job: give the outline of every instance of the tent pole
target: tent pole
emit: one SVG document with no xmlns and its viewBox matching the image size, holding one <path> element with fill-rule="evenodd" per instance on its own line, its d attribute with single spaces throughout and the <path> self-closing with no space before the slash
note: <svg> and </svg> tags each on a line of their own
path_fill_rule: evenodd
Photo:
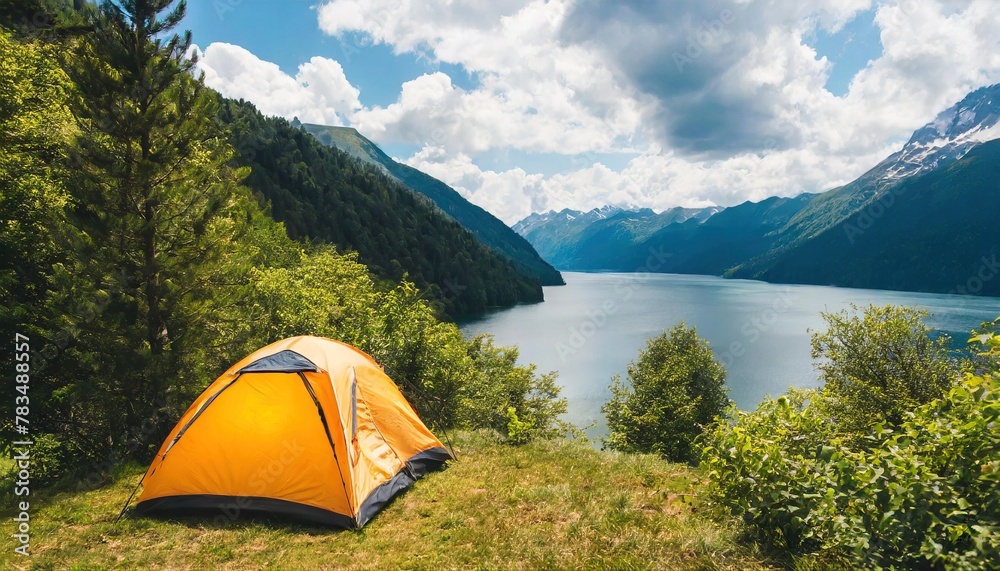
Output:
<svg viewBox="0 0 1000 571">
<path fill-rule="evenodd" d="M 448 444 L 449 449 L 453 458 L 456 460 L 458 459 L 451 441 L 450 437 L 445 429 L 442 428 L 441 430 L 444 435 L 446 440 Z"/>
<path fill-rule="evenodd" d="M 114 523 L 117 524 L 123 516 L 128 507 L 142 483 L 144 479 L 144 475 L 137 484 L 130 495 Z"/>
</svg>

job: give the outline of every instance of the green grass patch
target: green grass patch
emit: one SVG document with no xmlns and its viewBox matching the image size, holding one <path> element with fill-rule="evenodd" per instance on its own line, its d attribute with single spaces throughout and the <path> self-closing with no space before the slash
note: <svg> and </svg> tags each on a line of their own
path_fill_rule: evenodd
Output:
<svg viewBox="0 0 1000 571">
<path fill-rule="evenodd" d="M 226 526 L 207 518 L 163 519 L 128 517 L 116 524 L 114 519 L 142 472 L 142 466 L 127 467 L 113 483 L 97 490 L 48 492 L 32 497 L 32 557 L 26 558 L 13 554 L 14 541 L 8 533 L 0 560 L 4 569 L 317 569 L 764 569 L 770 567 L 759 554 L 737 542 L 735 531 L 706 516 L 697 493 L 704 481 L 699 471 L 649 456 L 597 451 L 585 443 L 565 440 L 542 441 L 511 449 L 481 434 L 464 434 L 456 441 L 458 457 L 445 471 L 428 475 L 395 501 L 361 531 L 339 531 L 263 519 L 241 520 Z M 13 512 L 4 505 L 3 519 L 10 523 Z"/>
</svg>

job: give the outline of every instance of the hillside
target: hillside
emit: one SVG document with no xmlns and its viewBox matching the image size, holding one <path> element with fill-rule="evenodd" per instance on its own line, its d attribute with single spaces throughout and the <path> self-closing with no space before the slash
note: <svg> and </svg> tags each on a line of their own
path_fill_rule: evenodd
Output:
<svg viewBox="0 0 1000 571">
<path fill-rule="evenodd" d="M 335 148 L 327 147 L 283 119 L 263 116 L 248 102 L 223 100 L 218 118 L 230 129 L 232 145 L 240 152 L 234 162 L 252 169 L 245 183 L 267 204 L 274 218 L 284 223 L 290 236 L 327 242 L 359 253 L 360 261 L 385 278 L 398 282 L 405 274 L 420 287 L 428 290 L 433 298 L 443 302 L 449 314 L 458 315 L 525 302 L 542 302 L 543 296 L 539 281 L 517 270 L 508 259 L 489 249 L 458 223 L 442 213 L 430 201 L 418 195 L 379 170 Z"/>
<path fill-rule="evenodd" d="M 829 248 L 832 232 L 844 234 L 848 226 L 860 224 L 866 228 L 871 221 L 862 217 L 885 217 L 896 221 L 875 232 L 887 242 L 877 248 L 890 258 L 906 258 L 912 243 L 930 241 L 941 235 L 960 235 L 976 231 L 975 226 L 983 207 L 980 198 L 991 200 L 991 195 L 980 196 L 982 182 L 975 173 L 969 177 L 954 174 L 949 168 L 993 139 L 1000 137 L 1000 84 L 976 90 L 916 131 L 902 148 L 851 183 L 821 194 L 777 232 L 774 249 L 743 263 L 730 272 L 735 277 L 774 279 L 783 274 L 796 281 L 818 279 L 810 269 L 809 254 Z M 951 291 L 957 284 L 943 285 L 935 275 L 942 267 L 935 268 L 931 274 L 902 272 L 893 277 L 858 279 L 858 273 L 878 274 L 880 266 L 860 267 L 865 261 L 879 263 L 860 250 L 850 248 L 855 252 L 864 254 L 857 258 L 839 258 L 843 266 L 832 266 L 843 273 L 842 278 L 815 283 L 846 285 L 853 283 L 883 284 L 870 286 L 925 291 Z M 944 177 L 937 183 L 934 197 L 925 195 L 924 205 L 908 209 L 895 209 L 896 199 L 904 197 L 914 180 L 935 172 Z M 983 251 L 955 250 L 952 255 L 976 258 L 989 253 L 996 244 L 981 245 L 988 238 L 984 235 L 969 239 Z M 930 246 L 924 249 L 935 258 L 947 257 L 939 247 Z M 943 210 L 944 216 L 929 207 L 931 202 Z M 897 219 L 904 212 L 911 218 L 902 222 Z M 820 240 L 820 245 L 808 246 L 811 240 Z M 895 229 L 896 234 L 884 234 L 886 229 Z M 957 276 L 977 271 L 972 267 Z M 989 232 L 988 225 L 978 232 Z M 987 154 L 981 160 L 992 160 Z"/>
<path fill-rule="evenodd" d="M 636 261 L 647 258 L 649 252 L 664 252 L 670 255 L 663 267 L 656 271 L 718 275 L 743 260 L 766 251 L 774 244 L 773 231 L 781 227 L 815 199 L 817 195 L 804 194 L 791 198 L 771 197 L 759 202 L 747 202 L 727 208 L 701 224 L 689 222 L 680 225 L 668 226 L 642 243 L 636 253 Z"/>
<path fill-rule="evenodd" d="M 445 471 L 424 477 L 359 532 L 338 531 L 278 521 L 189 518 L 170 520 L 126 517 L 116 524 L 114 520 L 142 472 L 138 465 L 122 470 L 111 485 L 87 492 L 62 491 L 40 498 L 32 516 L 32 558 L 14 559 L 9 534 L 0 560 L 7 569 L 47 568 L 124 569 L 163 567 L 201 569 L 467 569 L 613 568 L 622 569 L 770 569 L 761 558 L 735 543 L 735 533 L 705 516 L 697 500 L 701 477 L 698 471 L 649 456 L 601 452 L 584 443 L 562 440 L 542 441 L 515 448 L 496 444 L 492 437 L 466 434 L 456 440 L 458 458 Z M 3 518 L 13 517 L 4 502 Z"/>
<path fill-rule="evenodd" d="M 407 165 L 394 161 L 372 142 L 351 127 L 335 127 L 312 124 L 301 124 L 305 129 L 325 145 L 337 148 L 364 162 L 374 165 L 410 189 L 425 196 L 479 239 L 483 244 L 508 257 L 519 271 L 538 280 L 543 285 L 561 285 L 565 283 L 559 273 L 535 251 L 531 244 L 490 213 L 466 200 L 456 191 L 441 181 Z"/>
<path fill-rule="evenodd" d="M 996 261 L 1000 253 L 1000 235 L 997 231 L 997 215 L 1000 211 L 1000 141 L 992 141 L 974 149 L 957 162 L 924 175 L 909 178 L 892 190 L 893 202 L 880 208 L 881 216 L 875 217 L 871 208 L 861 210 L 780 257 L 752 277 L 786 283 L 833 284 L 854 287 L 1000 295 L 1000 280 L 994 279 L 1000 269 Z"/>
</svg>

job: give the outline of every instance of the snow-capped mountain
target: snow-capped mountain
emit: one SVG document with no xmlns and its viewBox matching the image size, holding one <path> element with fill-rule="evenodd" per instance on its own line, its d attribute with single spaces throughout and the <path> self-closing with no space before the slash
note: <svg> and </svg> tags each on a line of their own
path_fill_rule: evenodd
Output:
<svg viewBox="0 0 1000 571">
<path fill-rule="evenodd" d="M 585 225 L 611 216 L 624 210 L 615 206 L 608 205 L 585 212 L 571 209 L 553 210 L 543 213 L 533 213 L 512 226 L 513 230 L 523 236 L 534 229 L 552 224 L 569 223 L 576 225 Z"/>
<path fill-rule="evenodd" d="M 512 229 L 523 236 L 530 234 L 535 230 L 545 227 L 550 228 L 569 224 L 581 229 L 594 223 L 620 215 L 624 215 L 630 219 L 649 219 L 656 218 L 660 227 L 667 224 L 684 222 L 689 219 L 695 218 L 702 221 L 721 211 L 723 207 L 716 206 L 700 208 L 691 208 L 675 207 L 659 213 L 647 208 L 631 208 L 627 209 L 615 206 L 606 205 L 586 212 L 571 209 L 553 210 L 543 213 L 533 213 L 515 224 Z"/>
<path fill-rule="evenodd" d="M 700 224 L 724 209 L 720 207 L 691 208 L 675 207 L 658 213 L 650 208 L 624 208 L 613 206 L 606 206 L 585 212 L 567 209 L 530 215 L 513 226 L 514 230 L 526 238 L 546 261 L 570 268 L 582 268 L 586 261 L 583 257 L 592 257 L 594 248 L 603 250 L 611 257 L 668 226 L 694 220 Z M 580 254 L 580 248 L 588 250 L 587 256 Z"/>
<path fill-rule="evenodd" d="M 917 130 L 903 148 L 883 161 L 875 170 L 878 179 L 885 180 L 899 179 L 931 171 L 960 159 L 978 145 L 991 140 L 1000 139 L 1000 84 L 975 90 L 957 104 L 939 114 L 932 122 Z"/>
</svg>

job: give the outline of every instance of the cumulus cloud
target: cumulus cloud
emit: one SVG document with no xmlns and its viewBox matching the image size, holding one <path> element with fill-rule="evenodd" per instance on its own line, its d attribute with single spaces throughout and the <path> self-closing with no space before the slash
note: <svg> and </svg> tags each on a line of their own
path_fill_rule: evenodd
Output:
<svg viewBox="0 0 1000 571">
<path fill-rule="evenodd" d="M 228 97 L 245 99 L 254 103 L 263 113 L 291 118 L 297 116 L 301 121 L 332 125 L 343 125 L 343 119 L 361 108 L 360 91 L 349 83 L 340 64 L 334 60 L 317 56 L 300 65 L 294 78 L 286 74 L 275 64 L 264 61 L 242 47 L 225 43 L 212 43 L 202 52 L 198 46 L 191 47 L 199 56 L 198 68 L 204 72 L 206 84 Z"/>
<path fill-rule="evenodd" d="M 394 50 L 464 67 L 477 80 L 473 88 L 459 87 L 444 73 L 425 74 L 403 83 L 398 100 L 386 106 L 361 107 L 358 94 L 335 61 L 315 57 L 291 77 L 239 47 L 219 43 L 208 47 L 202 67 L 210 84 L 227 95 L 250 98 L 266 112 L 331 124 L 347 122 L 380 144 L 399 142 L 422 146 L 407 162 L 452 185 L 466 197 L 511 223 L 533 211 L 567 207 L 585 209 L 608 204 L 661 208 L 715 204 L 725 206 L 770 196 L 822 191 L 855 178 L 899 147 L 916 129 L 975 88 L 1000 81 L 1000 15 L 992 0 L 677 0 L 671 2 L 559 0 L 327 0 L 317 10 L 320 28 L 330 34 L 359 33 Z M 874 13 L 884 52 L 853 78 L 846 95 L 838 98 L 824 88 L 833 65 L 808 44 L 817 31 L 835 32 L 859 15 L 868 19 Z M 508 169 L 482 169 L 476 159 L 486 153 L 506 150 L 583 155 L 618 152 L 633 157 L 623 169 L 610 169 L 596 159 L 572 171 L 542 176 L 511 164 Z"/>
<path fill-rule="evenodd" d="M 382 142 L 417 142 L 442 146 L 452 153 L 478 154 L 493 149 L 516 149 L 533 152 L 550 152 L 572 154 L 616 149 L 616 136 L 624 133 L 609 128 L 603 118 L 566 106 L 561 109 L 554 108 L 551 100 L 544 102 L 533 97 L 498 86 L 493 78 L 485 79 L 481 88 L 467 91 L 453 85 L 448 74 L 437 72 L 423 75 L 403 84 L 398 101 L 383 108 L 378 106 L 360 111 L 352 116 L 352 124 L 360 130 Z M 543 78 L 534 86 L 540 91 L 560 91 L 562 87 Z"/>
<path fill-rule="evenodd" d="M 475 154 L 498 148 L 573 154 L 614 150 L 629 146 L 632 137 L 640 128 L 643 98 L 631 88 L 623 87 L 600 56 L 585 46 L 568 44 L 560 40 L 560 29 L 569 4 L 564 1 L 455 2 L 446 0 L 380 1 L 333 0 L 318 9 L 319 27 L 328 33 L 362 32 L 374 41 L 392 46 L 398 52 L 418 52 L 443 62 L 458 64 L 477 75 L 479 86 L 467 91 L 454 86 L 443 72 L 422 76 L 404 84 L 398 101 L 384 108 L 378 107 L 360 113 L 355 119 L 358 128 L 388 142 L 400 141 L 426 143 L 445 147 L 449 152 Z"/>
<path fill-rule="evenodd" d="M 668 3 L 632 0 L 613 3 L 577 3 L 567 17 L 561 29 L 563 40 L 587 44 L 604 54 L 615 71 L 638 90 L 654 97 L 656 103 L 645 118 L 664 145 L 689 154 L 731 155 L 742 152 L 796 147 L 803 141 L 789 115 L 794 113 L 793 91 L 804 89 L 821 93 L 828 71 L 828 63 L 802 44 L 802 35 L 816 27 L 835 31 L 859 11 L 870 8 L 871 0 L 821 0 L 805 3 L 795 0 L 745 1 L 723 0 L 676 0 Z"/>
</svg>

